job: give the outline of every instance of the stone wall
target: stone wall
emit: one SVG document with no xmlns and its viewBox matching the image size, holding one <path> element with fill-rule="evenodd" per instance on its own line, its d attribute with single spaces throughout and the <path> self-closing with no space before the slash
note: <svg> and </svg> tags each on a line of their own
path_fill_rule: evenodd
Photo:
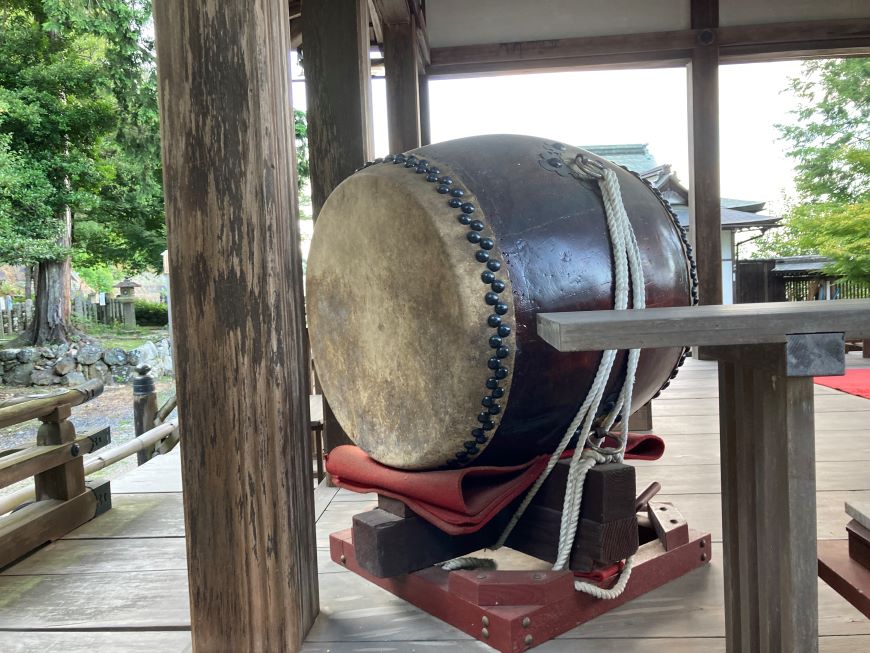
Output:
<svg viewBox="0 0 870 653">
<path fill-rule="evenodd" d="M 16 386 L 42 386 L 59 385 L 76 386 L 90 379 L 101 379 L 107 384 L 129 382 L 135 375 L 134 367 L 141 363 L 149 365 L 155 377 L 173 373 L 171 349 L 169 341 L 164 339 L 156 343 L 148 341 L 139 347 L 128 351 L 118 348 L 105 348 L 95 343 L 76 345 L 61 345 L 46 347 L 31 347 L 16 349 L 0 349 L 0 362 L 3 384 Z"/>
</svg>

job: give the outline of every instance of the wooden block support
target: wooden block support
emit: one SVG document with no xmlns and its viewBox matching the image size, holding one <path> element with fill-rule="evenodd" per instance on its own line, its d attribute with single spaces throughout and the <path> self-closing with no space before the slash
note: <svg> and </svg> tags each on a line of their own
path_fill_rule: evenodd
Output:
<svg viewBox="0 0 870 653">
<path fill-rule="evenodd" d="M 35 475 L 34 480 L 37 500 L 50 499 L 68 500 L 85 493 L 85 484 L 83 459 L 79 456 L 71 457 L 70 461 L 50 468 Z M 41 418 L 43 422 L 37 433 L 37 446 L 72 445 L 76 438 L 74 425 L 68 420 L 71 413 L 71 406 L 61 406 L 48 415 Z"/>
<path fill-rule="evenodd" d="M 647 510 L 652 525 L 659 539 L 667 551 L 687 543 L 689 536 L 689 531 L 687 523 L 680 512 L 671 503 L 650 501 Z"/>
<path fill-rule="evenodd" d="M 500 532 L 498 526 L 506 522 L 491 523 L 476 533 L 460 536 L 451 536 L 416 515 L 400 517 L 380 509 L 375 509 L 353 516 L 353 539 L 360 567 L 378 578 L 389 578 L 427 567 L 486 547 L 494 543 Z"/>
<path fill-rule="evenodd" d="M 651 401 L 645 404 L 629 417 L 629 429 L 634 432 L 641 431 L 650 431 L 653 429 L 653 425 Z"/>
<path fill-rule="evenodd" d="M 378 508 L 355 516 L 353 522 L 353 534 L 359 564 L 374 576 L 385 578 L 414 571 L 452 558 L 462 556 L 493 544 L 514 512 L 520 500 L 515 501 L 477 533 L 460 536 L 450 536 L 411 512 L 401 501 L 379 495 Z M 634 509 L 635 495 L 635 475 L 633 466 L 620 464 L 597 465 L 587 474 L 581 514 L 582 520 L 571 557 L 570 568 L 579 571 L 591 571 L 594 567 L 608 565 L 632 555 L 638 549 L 638 532 Z M 556 560 L 561 520 L 561 512 L 569 461 L 561 461 L 556 467 L 509 537 L 506 545 L 516 550 L 549 562 Z"/>
<path fill-rule="evenodd" d="M 854 560 L 866 568 L 870 570 L 870 529 L 866 528 L 856 521 L 852 519 L 846 527 L 848 535 L 848 544 L 849 556 Z"/>
<path fill-rule="evenodd" d="M 240 3 L 215 0 L 180 0 L 154 3 L 166 218 L 168 235 L 178 409 L 186 428 L 181 454 L 193 650 L 198 651 L 297 651 L 319 610 L 312 487 L 304 319 L 289 62 L 290 41 L 287 3 L 259 0 Z M 322 193 L 323 185 L 314 166 L 324 162 L 312 160 L 312 183 Z M 306 3 L 306 16 L 322 6 L 348 3 Z M 314 55 L 305 76 L 317 73 Z M 226 369 L 233 369 L 233 383 L 226 383 Z M 314 49 L 306 34 L 306 56 Z M 326 29 L 333 20 L 316 21 Z M 344 140 L 332 134 L 333 146 Z M 335 50 L 352 48 L 348 42 Z"/>
</svg>

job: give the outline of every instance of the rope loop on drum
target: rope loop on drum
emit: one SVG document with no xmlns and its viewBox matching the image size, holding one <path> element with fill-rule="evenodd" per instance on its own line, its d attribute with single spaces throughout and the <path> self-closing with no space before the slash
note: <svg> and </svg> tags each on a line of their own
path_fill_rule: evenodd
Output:
<svg viewBox="0 0 870 653">
<path fill-rule="evenodd" d="M 621 417 L 621 425 L 616 447 L 606 448 L 595 442 L 595 421 L 618 351 L 613 349 L 604 351 L 591 388 L 542 473 L 528 492 L 494 547 L 501 547 L 574 437 L 579 436 L 570 465 L 563 508 L 557 557 L 553 567 L 557 571 L 567 567 L 578 527 L 584 482 L 588 471 L 597 464 L 622 461 L 628 436 L 628 421 L 640 349 L 631 349 L 628 354 L 626 377 L 614 406 L 604 418 L 601 426 L 607 433 Z M 615 281 L 614 310 L 626 310 L 631 304 L 634 309 L 645 308 L 645 284 L 639 247 L 630 221 L 625 209 L 617 176 L 611 169 L 581 154 L 569 163 L 579 179 L 597 181 L 602 194 L 613 256 Z M 631 573 L 632 561 L 629 557 L 613 589 L 603 589 L 590 583 L 575 581 L 575 589 L 601 599 L 614 599 L 624 591 Z"/>
</svg>

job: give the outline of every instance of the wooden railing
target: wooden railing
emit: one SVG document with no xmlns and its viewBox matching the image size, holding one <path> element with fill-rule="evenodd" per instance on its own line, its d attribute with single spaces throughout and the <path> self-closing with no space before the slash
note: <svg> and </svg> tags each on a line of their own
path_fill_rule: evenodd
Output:
<svg viewBox="0 0 870 653">
<path fill-rule="evenodd" d="M 0 518 L 0 568 L 6 565 L 45 543 L 58 538 L 111 507 L 111 500 L 108 481 L 86 484 L 83 456 L 104 446 L 110 441 L 109 429 L 105 429 L 77 437 L 74 425 L 69 420 L 73 408 L 103 393 L 102 381 L 92 380 L 76 388 L 46 396 L 15 399 L 0 405 L 0 428 L 38 418 L 42 423 L 37 432 L 36 445 L 0 452 L 0 489 L 33 476 L 34 484 L 31 494 L 36 500 Z"/>
</svg>

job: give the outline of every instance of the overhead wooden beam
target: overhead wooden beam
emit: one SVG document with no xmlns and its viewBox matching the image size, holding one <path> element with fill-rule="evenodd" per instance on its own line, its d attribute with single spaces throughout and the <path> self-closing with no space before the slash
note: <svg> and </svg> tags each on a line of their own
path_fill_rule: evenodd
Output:
<svg viewBox="0 0 870 653">
<path fill-rule="evenodd" d="M 390 152 L 403 152 L 419 147 L 421 143 L 420 130 L 420 114 L 417 53 L 418 47 L 414 21 L 412 17 L 408 22 L 395 24 L 384 24 L 384 55 Z"/>
<path fill-rule="evenodd" d="M 618 68 L 682 65 L 690 59 L 701 29 L 544 40 L 432 48 L 429 74 L 433 76 L 457 76 L 545 69 Z M 778 59 L 783 57 L 846 54 L 870 54 L 870 16 L 866 19 L 814 21 L 724 27 L 716 29 L 722 63 Z"/>
<path fill-rule="evenodd" d="M 306 3 L 302 19 L 304 50 L 303 64 L 306 85 L 312 208 L 315 221 L 326 199 L 336 186 L 372 157 L 373 145 L 370 80 L 368 0 L 320 0 Z M 324 447 L 327 452 L 336 446 L 351 442 L 338 423 L 325 397 L 323 407 L 323 429 Z M 340 401 L 341 397 L 329 397 L 329 401 Z"/>
<path fill-rule="evenodd" d="M 295 194 L 294 140 L 288 53 L 288 1 L 256 0 L 240 3 L 213 0 L 181 0 L 154 3 L 160 99 L 162 157 L 168 234 L 178 406 L 185 442 L 181 450 L 193 651 L 297 651 L 319 610 L 311 471 L 301 263 Z"/>
<path fill-rule="evenodd" d="M 691 0 L 692 26 L 700 32 L 687 67 L 688 79 L 689 185 L 689 235 L 697 265 L 700 304 L 722 304 L 721 210 L 720 206 L 719 105 L 719 51 L 715 30 L 718 25 L 718 0 Z"/>
</svg>

